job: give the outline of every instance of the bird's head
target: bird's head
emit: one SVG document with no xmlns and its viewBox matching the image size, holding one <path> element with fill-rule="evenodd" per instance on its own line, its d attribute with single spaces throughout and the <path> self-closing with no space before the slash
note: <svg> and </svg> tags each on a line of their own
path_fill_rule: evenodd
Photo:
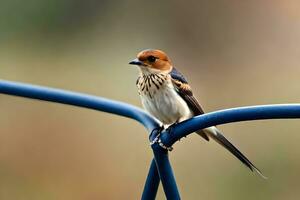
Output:
<svg viewBox="0 0 300 200">
<path fill-rule="evenodd" d="M 172 70 L 172 66 L 170 61 L 167 55 L 163 51 L 159 50 L 155 50 L 149 49 L 151 50 L 145 50 L 138 53 L 137 58 L 131 61 L 129 64 L 139 66 L 142 72 L 155 73 L 169 72 Z"/>
</svg>

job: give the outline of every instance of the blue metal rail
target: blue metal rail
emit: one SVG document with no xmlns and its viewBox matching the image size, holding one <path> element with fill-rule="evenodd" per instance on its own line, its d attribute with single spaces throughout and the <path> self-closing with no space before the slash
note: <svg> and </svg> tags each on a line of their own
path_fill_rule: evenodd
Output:
<svg viewBox="0 0 300 200">
<path fill-rule="evenodd" d="M 179 193 L 168 156 L 168 152 L 163 146 L 170 147 L 181 138 L 197 130 L 220 124 L 242 121 L 269 119 L 283 119 L 300 118 L 300 104 L 292 104 L 268 105 L 245 107 L 222 110 L 201 115 L 175 125 L 171 130 L 173 134 L 166 134 L 166 130 L 159 135 L 157 129 L 160 125 L 156 120 L 141 109 L 126 103 L 111 100 L 90 95 L 38 86 L 1 80 L 0 81 L 0 93 L 28 98 L 65 104 L 92 109 L 115 114 L 133 119 L 141 123 L 147 129 L 150 134 L 150 142 L 159 136 L 160 141 L 151 145 L 154 155 L 154 160 L 152 160 L 141 199 L 144 200 L 151 200 L 155 199 L 160 181 L 161 181 L 167 199 L 175 200 L 180 199 Z"/>
</svg>

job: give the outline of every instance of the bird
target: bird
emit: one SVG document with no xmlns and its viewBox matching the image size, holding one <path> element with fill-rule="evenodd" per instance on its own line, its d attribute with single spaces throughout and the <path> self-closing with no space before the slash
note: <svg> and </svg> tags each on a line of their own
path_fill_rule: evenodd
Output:
<svg viewBox="0 0 300 200">
<path fill-rule="evenodd" d="M 139 75 L 136 81 L 136 84 L 142 104 L 145 110 L 157 119 L 164 125 L 168 127 L 191 118 L 195 116 L 205 114 L 201 106 L 193 94 L 193 92 L 187 80 L 182 73 L 179 72 L 173 65 L 166 53 L 161 50 L 155 49 L 147 49 L 138 53 L 136 58 L 129 62 L 130 65 L 138 66 L 139 70 Z M 253 172 L 255 172 L 264 178 L 266 178 L 258 168 L 245 156 L 229 141 L 226 138 L 216 126 L 209 127 L 195 132 L 208 142 L 211 138 L 221 145 L 231 153 Z"/>
</svg>

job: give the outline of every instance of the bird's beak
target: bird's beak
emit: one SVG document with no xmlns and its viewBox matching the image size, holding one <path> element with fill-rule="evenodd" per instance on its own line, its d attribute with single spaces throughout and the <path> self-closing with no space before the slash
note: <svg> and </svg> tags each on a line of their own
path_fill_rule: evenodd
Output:
<svg viewBox="0 0 300 200">
<path fill-rule="evenodd" d="M 128 63 L 131 65 L 143 65 L 143 63 L 137 58 L 135 59 Z"/>
</svg>

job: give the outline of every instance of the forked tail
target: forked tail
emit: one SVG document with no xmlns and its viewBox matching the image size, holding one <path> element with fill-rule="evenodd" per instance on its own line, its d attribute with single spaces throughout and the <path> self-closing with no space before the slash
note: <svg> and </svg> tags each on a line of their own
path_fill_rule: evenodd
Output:
<svg viewBox="0 0 300 200">
<path fill-rule="evenodd" d="M 245 165 L 252 171 L 254 171 L 262 177 L 262 178 L 267 179 L 257 167 L 245 156 L 232 144 L 227 140 L 219 130 L 215 127 L 210 127 L 203 130 L 209 137 L 213 139 L 218 143 L 220 144 L 230 152 L 236 157 Z"/>
</svg>

